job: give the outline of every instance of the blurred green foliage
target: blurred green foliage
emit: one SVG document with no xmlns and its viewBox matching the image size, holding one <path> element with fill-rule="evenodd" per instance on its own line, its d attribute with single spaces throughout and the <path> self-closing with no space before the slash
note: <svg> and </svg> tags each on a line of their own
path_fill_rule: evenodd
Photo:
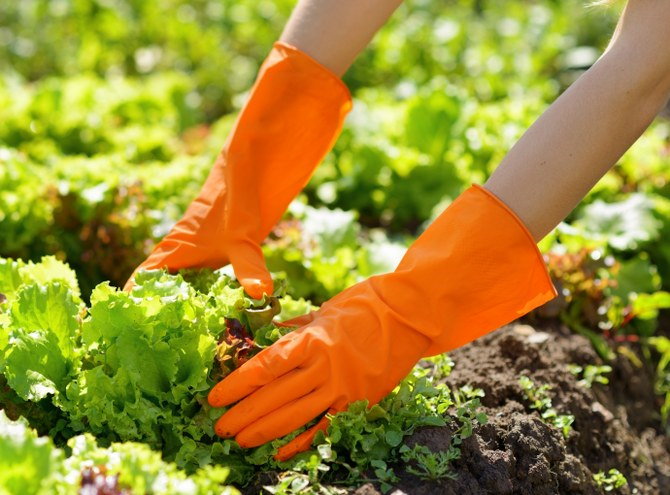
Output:
<svg viewBox="0 0 670 495">
<path fill-rule="evenodd" d="M 285 0 L 22 0 L 0 4 L 0 71 L 16 74 L 23 80 L 33 81 L 53 76 L 66 77 L 87 73 L 105 77 L 122 76 L 139 77 L 171 70 L 187 74 L 195 84 L 189 100 L 211 120 L 233 109 L 233 96 L 248 89 L 264 56 L 278 36 L 295 2 Z M 475 90 L 474 98 L 487 100 L 505 98 L 512 84 L 523 91 L 528 81 L 544 80 L 545 91 L 552 92 L 557 74 L 573 65 L 593 62 L 594 52 L 574 51 L 580 47 L 603 47 L 611 30 L 615 14 L 607 9 L 587 9 L 581 0 L 547 0 L 527 2 L 470 0 L 462 1 L 408 0 L 399 10 L 346 76 L 346 82 L 355 90 L 362 87 L 391 87 L 404 83 L 422 86 L 439 74 Z M 558 78 L 559 86 L 567 81 L 564 74 Z"/>
<path fill-rule="evenodd" d="M 26 0 L 0 4 L 0 246 L 0 255 L 34 259 L 53 253 L 76 268 L 85 292 L 103 279 L 120 284 L 166 232 L 196 194 L 227 133 L 262 60 L 281 30 L 295 2 L 211 0 Z M 344 77 L 356 101 L 336 146 L 316 172 L 301 199 L 311 206 L 297 205 L 272 235 L 265 251 L 271 268 L 288 276 L 294 293 L 321 302 L 361 278 L 392 268 L 413 238 L 470 183 L 484 181 L 516 140 L 551 101 L 595 60 L 607 43 L 617 17 L 616 9 L 588 6 L 582 0 L 517 2 L 412 0 L 404 3 Z M 668 128 L 658 124 L 623 158 L 619 166 L 598 184 L 585 203 L 542 244 L 545 250 L 572 252 L 597 250 L 603 258 L 612 254 L 626 266 L 642 254 L 649 270 L 606 293 L 609 323 L 629 324 L 625 314 L 637 293 L 655 293 L 670 279 L 670 250 L 662 241 L 670 230 L 667 160 Z M 579 320 L 590 325 L 602 324 L 602 318 Z"/>
<path fill-rule="evenodd" d="M 0 256 L 37 260 L 53 253 L 76 270 L 84 298 L 103 280 L 121 284 L 183 212 L 200 187 L 231 126 L 262 61 L 279 34 L 296 1 L 285 0 L 17 0 L 0 2 Z M 607 43 L 617 18 L 616 7 L 594 7 L 584 0 L 406 0 L 343 78 L 354 96 L 354 107 L 334 148 L 263 248 L 271 270 L 288 278 L 291 294 L 321 302 L 364 277 L 393 269 L 411 241 L 470 183 L 484 181 L 527 127 L 572 82 L 595 61 Z M 659 312 L 670 305 L 670 171 L 670 132 L 667 123 L 656 123 L 591 192 L 584 201 L 541 245 L 561 296 L 533 316 L 558 318 L 590 339 L 604 359 L 612 356 L 613 343 L 649 341 L 661 355 L 656 388 L 666 398 L 662 416 L 670 416 L 670 370 L 667 337 L 658 335 Z"/>
<path fill-rule="evenodd" d="M 212 119 L 232 109 L 232 96 L 247 89 L 260 62 L 279 32 L 293 4 L 285 0 L 240 1 L 188 0 L 147 1 L 141 0 L 22 0 L 18 2 L 3 2 L 0 6 L 0 69 L 13 72 L 30 81 L 52 76 L 67 77 L 88 73 L 104 77 L 159 74 L 167 70 L 188 74 L 197 88 L 191 95 L 192 104 Z"/>
</svg>

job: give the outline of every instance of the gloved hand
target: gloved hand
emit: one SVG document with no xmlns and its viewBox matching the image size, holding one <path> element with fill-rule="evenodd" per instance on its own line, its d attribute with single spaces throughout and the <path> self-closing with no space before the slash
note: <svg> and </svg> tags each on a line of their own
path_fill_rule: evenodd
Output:
<svg viewBox="0 0 670 495">
<path fill-rule="evenodd" d="M 272 293 L 272 280 L 266 266 L 260 245 L 283 214 L 290 202 L 307 183 L 313 170 L 331 148 L 351 107 L 350 92 L 338 77 L 304 53 L 282 42 L 277 42 L 261 68 L 248 100 L 241 112 L 199 195 L 171 231 L 155 248 L 149 257 L 135 270 L 161 268 L 176 269 L 207 267 L 216 269 L 231 262 L 238 279 L 250 296 L 260 299 L 264 293 Z M 132 275 L 125 288 L 132 287 Z"/>
<path fill-rule="evenodd" d="M 414 243 L 394 272 L 371 278 L 344 291 L 326 303 L 317 312 L 292 321 L 302 327 L 284 337 L 233 372 L 213 388 L 208 397 L 211 406 L 220 407 L 240 401 L 218 420 L 214 429 L 221 437 L 234 437 L 242 447 L 253 447 L 289 433 L 326 411 L 335 412 L 343 410 L 354 401 L 367 399 L 371 405 L 381 400 L 407 375 L 420 358 L 437 354 L 459 347 L 523 315 L 556 295 L 542 258 L 531 236 L 517 216 L 489 191 L 474 185 L 453 202 Z M 284 460 L 309 447 L 317 430 L 327 427 L 327 420 L 322 421 L 282 448 L 276 458 Z"/>
</svg>

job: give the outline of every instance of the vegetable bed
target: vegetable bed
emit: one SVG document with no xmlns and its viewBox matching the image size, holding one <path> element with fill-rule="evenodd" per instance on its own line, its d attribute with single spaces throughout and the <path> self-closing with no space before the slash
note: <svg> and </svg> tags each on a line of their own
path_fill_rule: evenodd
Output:
<svg viewBox="0 0 670 495">
<path fill-rule="evenodd" d="M 130 295 L 103 283 L 92 292 L 90 307 L 81 302 L 75 274 L 63 263 L 47 256 L 38 264 L 0 258 L 0 363 L 2 391 L 0 395 L 0 488 L 10 493 L 235 493 L 235 486 L 244 493 L 385 493 L 396 488 L 410 494 L 449 493 L 599 493 L 615 489 L 623 493 L 666 493 L 670 488 L 670 443 L 662 431 L 653 370 L 639 358 L 637 344 L 627 343 L 606 366 L 588 341 L 555 321 L 532 315 L 537 323 L 513 325 L 446 355 L 422 361 L 410 376 L 380 404 L 370 408 L 362 401 L 334 417 L 328 433 L 317 437 L 313 450 L 282 464 L 271 460 L 276 448 L 297 433 L 250 451 L 213 435 L 213 422 L 224 412 L 207 406 L 206 393 L 218 380 L 289 330 L 274 323 L 315 309 L 309 302 L 284 295 L 281 282 L 277 295 L 262 301 L 249 299 L 236 282 L 221 272 L 187 271 L 175 276 L 158 271 L 140 273 Z"/>
<path fill-rule="evenodd" d="M 463 438 L 470 435 L 473 423 L 487 419 L 477 411 L 479 393 L 468 388 L 451 392 L 446 386 L 437 386 L 427 371 L 419 368 L 378 405 L 368 409 L 362 401 L 334 418 L 328 436 L 317 437 L 318 448 L 279 465 L 271 458 L 277 447 L 300 432 L 251 450 L 242 450 L 234 440 L 221 440 L 214 435 L 213 424 L 225 410 L 210 408 L 205 395 L 218 380 L 290 330 L 273 322 L 304 314 L 314 308 L 309 302 L 284 295 L 279 282 L 278 294 L 260 301 L 249 299 L 237 283 L 221 272 L 191 271 L 176 275 L 155 271 L 138 273 L 131 294 L 102 283 L 92 291 L 89 307 L 82 302 L 74 271 L 51 256 L 36 264 L 0 258 L 0 401 L 6 449 L 19 452 L 1 460 L 9 475 L 0 485 L 12 493 L 52 493 L 56 486 L 64 493 L 75 493 L 89 478 L 110 477 L 115 488 L 141 493 L 220 493 L 223 480 L 244 488 L 255 480 L 258 473 L 276 470 L 283 473 L 275 483 L 279 494 L 284 483 L 320 486 L 322 481 L 353 484 L 389 461 L 409 454 L 403 451 L 403 439 L 422 426 L 443 426 L 452 420 L 449 411 L 462 406 L 467 410 L 453 412 Z M 44 476 L 37 480 L 28 475 L 35 467 L 35 445 L 45 458 Z M 6 419 L 24 421 L 45 438 L 35 440 L 35 433 Z M 181 492 L 180 478 L 193 489 Z M 169 483 L 171 472 L 177 481 Z"/>
<path fill-rule="evenodd" d="M 250 451 L 216 437 L 211 426 L 223 411 L 208 407 L 206 394 L 221 377 L 289 330 L 275 322 L 309 311 L 358 281 L 393 269 L 411 242 L 466 186 L 484 181 L 527 127 L 606 47 L 617 17 L 616 7 L 585 7 L 585 0 L 482 0 L 405 2 L 344 77 L 355 104 L 334 147 L 262 247 L 279 289 L 273 298 L 254 302 L 223 272 L 144 273 L 131 295 L 116 290 L 183 213 L 199 190 L 237 115 L 259 67 L 296 1 L 180 0 L 24 0 L 0 3 L 0 494 L 277 494 L 281 495 L 402 494 L 670 493 L 670 321 L 666 312 L 670 307 L 670 125 L 658 121 L 540 246 L 561 296 L 519 322 L 445 356 L 422 361 L 392 394 L 371 409 L 363 402 L 332 418 L 330 430 L 317 438 L 312 450 L 286 463 L 274 463 L 271 455 L 287 438 Z"/>
</svg>

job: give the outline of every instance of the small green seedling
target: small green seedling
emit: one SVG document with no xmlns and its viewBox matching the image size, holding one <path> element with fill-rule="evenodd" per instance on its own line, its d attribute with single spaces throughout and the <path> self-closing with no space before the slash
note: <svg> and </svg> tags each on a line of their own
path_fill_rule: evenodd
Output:
<svg viewBox="0 0 670 495">
<path fill-rule="evenodd" d="M 584 367 L 574 364 L 569 364 L 568 369 L 577 379 L 581 373 L 582 377 L 578 382 L 579 385 L 588 388 L 592 387 L 593 383 L 608 384 L 610 380 L 604 375 L 611 372 L 612 370 L 611 366 L 607 365 L 587 365 Z"/>
<path fill-rule="evenodd" d="M 574 422 L 574 415 L 560 415 L 556 414 L 551 417 L 552 424 L 556 427 L 560 429 L 564 437 L 564 438 L 568 438 Z M 555 409 L 550 409 L 554 415 Z M 542 416 L 546 419 L 545 415 L 548 411 Z"/>
<path fill-rule="evenodd" d="M 467 385 L 462 387 L 453 393 L 453 404 L 456 408 L 455 414 L 458 427 L 452 436 L 451 443 L 447 451 L 433 452 L 424 445 L 416 445 L 411 448 L 405 445 L 400 448 L 399 452 L 403 461 L 408 464 L 406 471 L 424 480 L 435 481 L 446 479 L 456 479 L 457 475 L 451 466 L 452 462 L 460 458 L 461 454 L 460 446 L 464 440 L 472 435 L 475 423 L 482 425 L 486 424 L 488 420 L 486 414 L 477 410 L 481 405 L 480 399 L 485 393 L 481 390 Z"/>
<path fill-rule="evenodd" d="M 488 419 L 486 414 L 478 411 L 478 409 L 481 405 L 480 397 L 484 396 L 483 390 L 479 389 L 475 389 L 469 385 L 465 385 L 459 389 L 453 394 L 456 407 L 456 417 L 460 426 L 453 436 L 452 444 L 458 445 L 465 439 L 472 435 L 474 424 L 475 421 L 481 425 L 487 424 Z"/>
<path fill-rule="evenodd" d="M 330 445 L 326 444 L 322 444 L 317 447 L 317 453 L 312 455 L 307 459 L 298 461 L 292 469 L 281 474 L 278 483 L 274 485 L 264 486 L 265 491 L 274 495 L 341 495 L 347 493 L 345 490 L 320 484 L 320 477 L 331 469 L 325 462 L 333 461 L 335 457 Z"/>
<path fill-rule="evenodd" d="M 602 488 L 605 492 L 610 492 L 621 487 L 625 486 L 628 482 L 625 476 L 615 468 L 611 468 L 607 473 L 607 474 L 601 471 L 593 475 L 594 481 L 598 487 Z"/>
<path fill-rule="evenodd" d="M 551 387 L 546 384 L 537 387 L 530 378 L 526 376 L 520 376 L 519 383 L 526 397 L 531 403 L 530 407 L 539 411 L 542 419 L 547 423 L 561 430 L 564 438 L 568 438 L 571 431 L 574 420 L 574 415 L 559 414 L 557 410 L 552 406 L 552 402 L 547 392 Z"/>
<path fill-rule="evenodd" d="M 431 374 L 435 380 L 441 380 L 449 376 L 455 364 L 453 360 L 445 353 L 421 360 L 430 366 L 431 370 Z"/>
</svg>

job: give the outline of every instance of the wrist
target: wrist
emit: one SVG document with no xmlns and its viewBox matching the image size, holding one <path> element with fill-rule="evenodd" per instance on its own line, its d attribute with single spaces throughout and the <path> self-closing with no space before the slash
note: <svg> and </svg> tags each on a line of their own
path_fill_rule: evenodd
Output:
<svg viewBox="0 0 670 495">
<path fill-rule="evenodd" d="M 543 258 L 530 234 L 518 217 L 492 193 L 475 185 L 462 193 L 426 230 L 409 249 L 395 272 L 370 280 L 380 300 L 396 314 L 400 316 L 402 322 L 429 339 L 430 345 L 424 355 L 433 355 L 459 347 L 521 316 L 554 297 L 556 293 L 545 267 Z"/>
</svg>

